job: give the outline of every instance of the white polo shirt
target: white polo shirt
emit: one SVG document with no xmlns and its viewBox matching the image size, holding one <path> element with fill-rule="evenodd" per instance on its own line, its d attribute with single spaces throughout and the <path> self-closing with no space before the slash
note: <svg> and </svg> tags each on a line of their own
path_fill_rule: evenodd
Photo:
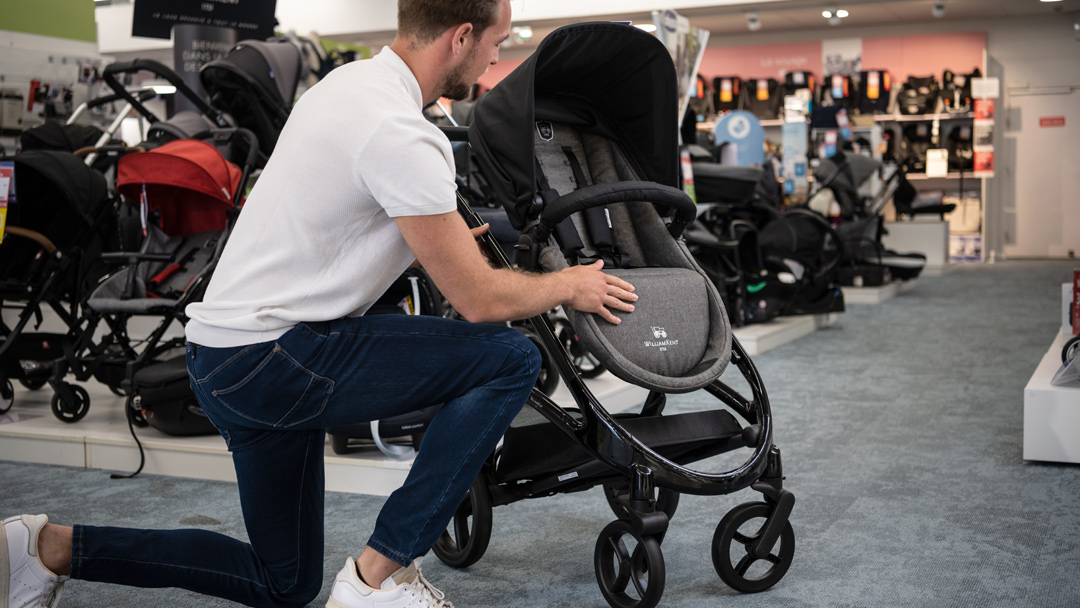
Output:
<svg viewBox="0 0 1080 608">
<path fill-rule="evenodd" d="M 336 69 L 302 96 L 290 115 L 274 151 L 242 211 L 202 301 L 187 306 L 186 336 L 190 342 L 213 347 L 230 347 L 275 340 L 297 324 L 362 315 L 415 259 L 392 218 L 446 213 L 456 210 L 453 155 L 447 138 L 422 116 L 422 94 L 417 80 L 402 59 L 386 46 L 375 59 L 350 63 Z"/>
</svg>

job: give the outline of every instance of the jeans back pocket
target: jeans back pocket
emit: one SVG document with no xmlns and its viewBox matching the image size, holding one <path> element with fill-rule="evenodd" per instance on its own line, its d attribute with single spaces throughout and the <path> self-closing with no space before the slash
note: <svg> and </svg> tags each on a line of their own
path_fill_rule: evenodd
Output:
<svg viewBox="0 0 1080 608">
<path fill-rule="evenodd" d="M 237 416 L 260 425 L 285 429 L 307 422 L 321 414 L 333 390 L 333 381 L 314 373 L 306 368 L 286 351 L 280 344 L 276 344 L 252 366 L 247 366 L 251 371 L 226 387 L 206 387 L 221 404 Z M 247 362 L 242 359 L 228 364 L 232 366 L 243 366 Z M 218 385 L 218 378 L 213 378 L 208 384 Z M 234 375 L 218 373 L 219 379 Z"/>
</svg>

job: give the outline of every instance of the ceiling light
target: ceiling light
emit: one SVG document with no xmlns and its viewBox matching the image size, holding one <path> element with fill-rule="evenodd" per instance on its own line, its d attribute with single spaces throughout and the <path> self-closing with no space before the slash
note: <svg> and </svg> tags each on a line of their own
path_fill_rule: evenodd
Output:
<svg viewBox="0 0 1080 608">
<path fill-rule="evenodd" d="M 530 42 L 533 37 L 533 29 L 529 26 L 522 26 L 518 27 L 513 27 L 511 31 L 513 40 L 517 44 L 522 44 Z"/>
<path fill-rule="evenodd" d="M 656 25 L 652 23 L 643 23 L 641 24 L 637 24 L 633 26 L 646 32 L 654 33 L 657 29 Z"/>
<path fill-rule="evenodd" d="M 1063 0 L 1039 0 L 1042 2 L 1048 2 L 1046 3 L 1053 2 L 1059 2 Z"/>
<path fill-rule="evenodd" d="M 822 12 L 822 16 L 827 19 L 833 18 L 832 17 L 832 11 L 830 10 L 825 10 L 823 11 Z"/>
<path fill-rule="evenodd" d="M 746 16 L 748 29 L 751 31 L 756 31 L 761 30 L 762 24 L 757 13 L 747 13 Z"/>
<path fill-rule="evenodd" d="M 847 10 L 843 9 L 839 9 L 836 13 L 836 16 L 842 19 L 848 17 L 849 14 Z"/>
</svg>

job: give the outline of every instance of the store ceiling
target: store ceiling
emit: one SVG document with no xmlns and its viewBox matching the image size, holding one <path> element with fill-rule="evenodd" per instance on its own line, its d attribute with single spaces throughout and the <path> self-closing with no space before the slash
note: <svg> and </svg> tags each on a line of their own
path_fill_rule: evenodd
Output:
<svg viewBox="0 0 1080 608">
<path fill-rule="evenodd" d="M 711 7 L 679 10 L 696 27 L 710 31 L 712 44 L 722 35 L 751 34 L 747 26 L 746 13 L 756 12 L 763 27 L 755 33 L 763 35 L 826 28 L 835 29 L 840 36 L 857 36 L 859 28 L 905 23 L 934 23 L 985 18 L 1003 18 L 1080 12 L 1080 0 L 1066 0 L 1048 3 L 1037 0 L 945 0 L 945 15 L 939 18 L 933 16 L 933 7 L 941 0 L 775 0 L 771 2 L 748 2 Z M 567 23 L 563 21 L 550 20 L 536 23 L 514 22 L 518 26 L 530 25 L 533 30 L 533 42 L 514 45 L 506 55 L 512 57 L 528 52 L 552 30 Z M 368 33 L 355 36 L 358 42 L 376 47 L 390 42 L 394 32 Z M 653 20 L 650 13 L 632 13 L 620 15 L 597 15 L 596 20 L 629 19 L 637 23 L 648 23 Z M 829 8 L 847 9 L 849 16 L 833 27 L 822 15 L 822 11 Z M 335 35 L 337 39 L 350 40 L 349 35 Z M 666 5 L 678 7 L 678 0 L 672 0 Z M 511 0 L 515 2 L 537 0 Z"/>
</svg>

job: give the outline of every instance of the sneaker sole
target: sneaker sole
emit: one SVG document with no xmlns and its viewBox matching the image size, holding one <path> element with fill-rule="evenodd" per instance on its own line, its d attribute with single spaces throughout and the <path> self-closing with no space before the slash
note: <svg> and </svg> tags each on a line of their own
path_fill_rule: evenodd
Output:
<svg viewBox="0 0 1080 608">
<path fill-rule="evenodd" d="M 8 544 L 6 534 L 6 527 L 7 519 L 0 523 L 0 608 L 8 608 L 9 604 L 10 566 L 9 559 Z"/>
</svg>

